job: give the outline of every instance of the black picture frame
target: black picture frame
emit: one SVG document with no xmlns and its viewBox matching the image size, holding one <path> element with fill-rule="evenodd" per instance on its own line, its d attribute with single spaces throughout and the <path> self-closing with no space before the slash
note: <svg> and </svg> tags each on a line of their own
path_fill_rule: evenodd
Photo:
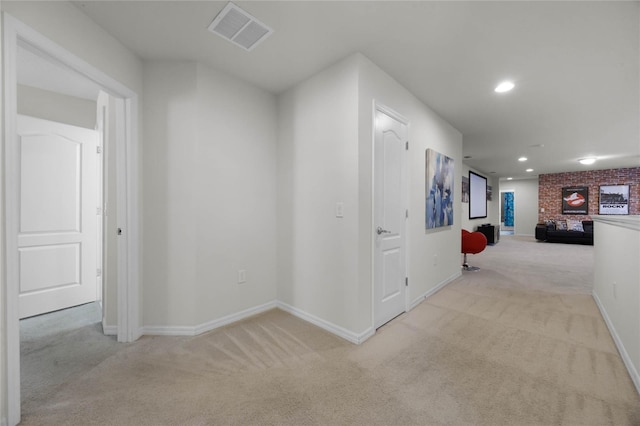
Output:
<svg viewBox="0 0 640 426">
<path fill-rule="evenodd" d="M 487 193 L 488 187 L 487 182 L 487 178 L 469 170 L 469 219 L 487 218 Z"/>
<path fill-rule="evenodd" d="M 562 215 L 589 215 L 589 188 L 585 186 L 562 187 Z"/>
</svg>

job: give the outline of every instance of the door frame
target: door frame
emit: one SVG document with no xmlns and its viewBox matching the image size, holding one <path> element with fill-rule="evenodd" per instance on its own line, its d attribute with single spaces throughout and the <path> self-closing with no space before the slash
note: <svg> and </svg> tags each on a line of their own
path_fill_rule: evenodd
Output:
<svg viewBox="0 0 640 426">
<path fill-rule="evenodd" d="M 140 237 L 138 195 L 138 96 L 135 92 L 8 14 L 3 12 L 3 65 L 2 74 L 4 90 L 3 96 L 4 128 L 2 143 L 5 157 L 0 162 L 5 168 L 2 174 L 4 192 L 0 213 L 4 214 L 3 229 L 5 244 L 1 246 L 4 272 L 0 277 L 0 291 L 4 297 L 0 303 L 1 319 L 6 329 L 6 340 L 2 342 L 0 357 L 6 360 L 2 374 L 7 383 L 6 406 L 8 424 L 17 424 L 20 420 L 21 399 L 20 394 L 20 348 L 17 273 L 17 233 L 8 231 L 17 229 L 18 219 L 18 208 L 6 201 L 17 199 L 16 165 L 14 160 L 16 153 L 15 141 L 17 112 L 17 56 L 18 46 L 24 46 L 42 57 L 95 82 L 116 99 L 116 159 L 117 181 L 116 189 L 117 209 L 117 227 L 123 230 L 118 239 L 117 310 L 117 337 L 119 342 L 130 342 L 136 340 L 141 334 L 139 315 Z"/>
<path fill-rule="evenodd" d="M 515 189 L 506 189 L 504 190 L 500 190 L 499 193 L 499 208 L 500 216 L 502 216 L 503 202 L 503 194 L 506 193 L 513 193 L 514 197 L 513 203 L 514 209 L 514 221 L 513 230 L 514 236 L 516 233 L 516 222 L 515 209 L 516 199 L 515 195 L 516 193 Z M 501 224 L 502 226 L 502 220 L 500 220 Z M 501 231 L 503 230 L 501 225 Z M 502 217 L 499 218 L 502 219 Z"/>
<path fill-rule="evenodd" d="M 375 207 L 376 193 L 376 177 L 377 171 L 375 163 L 376 159 L 375 155 L 376 151 L 376 113 L 379 111 L 389 116 L 407 126 L 407 140 L 409 140 L 410 130 L 410 123 L 408 119 L 394 110 L 379 102 L 374 99 L 372 105 L 372 148 L 371 163 L 372 167 L 371 204 L 371 279 L 371 326 L 375 333 L 377 329 L 376 324 L 376 291 L 375 287 L 376 253 L 376 215 Z M 404 222 L 404 270 L 405 276 L 410 283 L 409 270 L 410 263 L 409 246 L 409 216 Z M 405 188 L 403 188 L 403 201 L 405 210 L 408 212 L 409 208 L 410 170 L 410 162 L 409 151 L 407 148 L 404 175 L 405 173 Z M 404 312 L 406 313 L 409 309 L 409 288 L 408 284 L 405 288 Z"/>
</svg>

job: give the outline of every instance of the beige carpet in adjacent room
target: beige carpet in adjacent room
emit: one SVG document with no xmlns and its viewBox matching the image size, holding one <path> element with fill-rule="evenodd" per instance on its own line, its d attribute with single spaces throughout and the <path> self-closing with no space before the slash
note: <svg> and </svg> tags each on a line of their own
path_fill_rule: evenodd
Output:
<svg viewBox="0 0 640 426">
<path fill-rule="evenodd" d="M 593 246 L 538 243 L 532 237 L 503 237 L 499 243 L 468 259 L 482 270 L 466 273 L 408 313 L 387 324 L 361 346 L 353 345 L 278 309 L 196 337 L 143 337 L 137 343 L 118 346 L 100 362 L 56 385 L 45 398 L 40 392 L 34 405 L 25 389 L 23 425 L 508 425 L 640 425 L 640 399 L 590 294 L 592 283 Z M 27 382 L 35 380 L 30 371 L 23 371 Z M 73 364 L 73 352 L 63 364 Z"/>
</svg>

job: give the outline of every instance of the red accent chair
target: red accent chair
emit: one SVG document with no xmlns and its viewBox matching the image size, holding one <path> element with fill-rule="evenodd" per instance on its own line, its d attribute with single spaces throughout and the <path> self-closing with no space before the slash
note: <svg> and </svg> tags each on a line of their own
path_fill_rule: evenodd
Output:
<svg viewBox="0 0 640 426">
<path fill-rule="evenodd" d="M 464 258 L 462 266 L 463 269 L 469 271 L 476 271 L 480 269 L 479 267 L 469 266 L 467 262 L 467 254 L 476 254 L 482 252 L 486 248 L 487 244 L 487 238 L 483 233 L 479 232 L 470 232 L 462 228 L 462 240 L 461 251 L 464 255 Z"/>
</svg>

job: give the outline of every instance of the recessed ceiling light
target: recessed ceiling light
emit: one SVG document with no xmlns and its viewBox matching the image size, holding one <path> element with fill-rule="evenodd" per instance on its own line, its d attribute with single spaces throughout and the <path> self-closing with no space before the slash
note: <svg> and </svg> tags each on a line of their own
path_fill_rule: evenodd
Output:
<svg viewBox="0 0 640 426">
<path fill-rule="evenodd" d="M 530 168 L 525 170 L 527 171 L 525 172 L 532 172 L 535 170 Z"/>
<path fill-rule="evenodd" d="M 518 161 L 523 162 L 527 161 L 528 160 L 527 157 L 523 157 L 525 156 L 521 157 L 518 159 Z"/>
<path fill-rule="evenodd" d="M 507 180 L 513 180 L 513 178 L 512 177 L 508 177 Z"/>
<path fill-rule="evenodd" d="M 509 81 L 504 81 L 499 84 L 494 90 L 498 93 L 502 93 L 507 92 L 511 90 L 515 87 L 514 83 L 513 83 Z"/>
<path fill-rule="evenodd" d="M 589 158 L 584 158 L 579 160 L 580 163 L 584 165 L 590 165 L 596 162 L 596 158 L 591 157 Z"/>
</svg>

